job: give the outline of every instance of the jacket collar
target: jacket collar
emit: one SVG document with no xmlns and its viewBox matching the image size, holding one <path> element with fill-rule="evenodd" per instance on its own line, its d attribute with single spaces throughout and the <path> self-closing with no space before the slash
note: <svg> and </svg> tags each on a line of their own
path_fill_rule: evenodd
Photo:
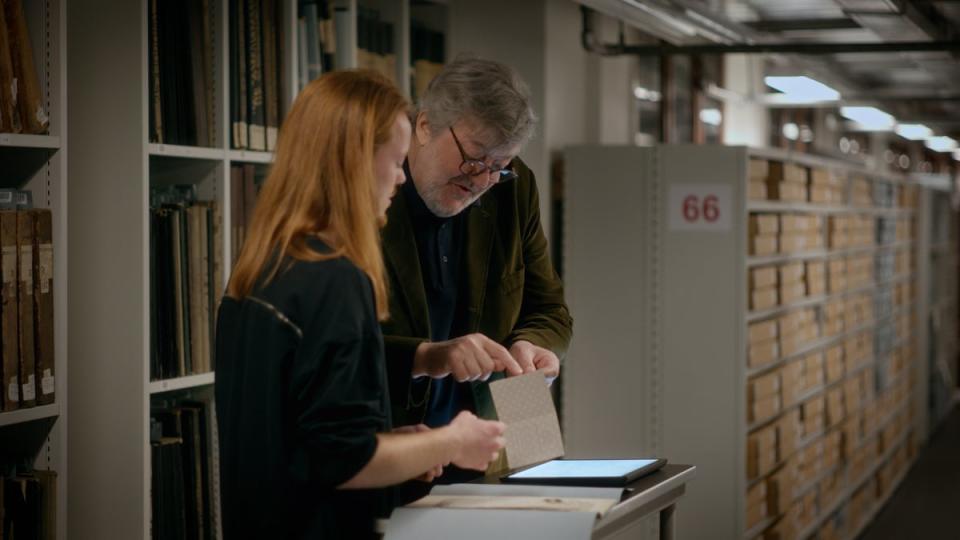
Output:
<svg viewBox="0 0 960 540">
<path fill-rule="evenodd" d="M 430 335 L 429 320 L 425 289 L 418 254 L 409 205 L 403 193 L 398 193 L 393 199 L 388 215 L 388 223 L 383 232 L 383 242 L 386 264 L 394 276 L 394 296 L 404 305 L 391 307 L 405 311 L 411 322 L 411 329 L 417 336 L 426 337 Z M 467 330 L 474 332 L 478 330 L 486 292 L 491 254 L 495 239 L 497 206 L 490 190 L 466 210 L 466 223 L 465 246 L 462 252 L 465 281 L 465 293 L 463 297 L 467 302 Z"/>
</svg>

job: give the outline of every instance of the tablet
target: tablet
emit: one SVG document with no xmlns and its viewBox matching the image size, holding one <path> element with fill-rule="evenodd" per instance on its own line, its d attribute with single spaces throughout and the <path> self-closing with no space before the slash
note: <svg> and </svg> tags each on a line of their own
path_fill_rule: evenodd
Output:
<svg viewBox="0 0 960 540">
<path fill-rule="evenodd" d="M 546 462 L 501 477 L 501 482 L 540 484 L 607 486 L 623 486 L 643 476 L 658 470 L 666 464 L 665 459 L 605 459 L 583 460 L 576 459 L 566 460 L 560 459 Z"/>
</svg>

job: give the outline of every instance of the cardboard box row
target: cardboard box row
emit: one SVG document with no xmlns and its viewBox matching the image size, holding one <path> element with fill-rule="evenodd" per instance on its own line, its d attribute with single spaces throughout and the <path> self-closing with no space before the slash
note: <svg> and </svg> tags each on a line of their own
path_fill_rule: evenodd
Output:
<svg viewBox="0 0 960 540">
<path fill-rule="evenodd" d="M 788 313 L 776 318 L 755 322 L 748 325 L 748 353 L 747 364 L 749 368 L 758 368 L 771 363 L 782 357 L 793 355 L 819 338 L 820 334 L 814 308 L 805 308 Z"/>
<path fill-rule="evenodd" d="M 870 183 L 865 179 L 861 177 L 853 177 L 851 180 L 850 191 L 851 189 L 851 204 L 858 206 L 873 206 L 873 196 Z"/>
<path fill-rule="evenodd" d="M 820 249 L 824 246 L 822 233 L 815 232 L 813 233 L 798 233 L 762 234 L 748 237 L 749 256 L 767 256 L 779 254 L 791 254 Z"/>
<path fill-rule="evenodd" d="M 797 409 L 791 409 L 781 415 L 779 419 L 772 423 L 749 433 L 747 440 L 747 473 L 748 481 L 767 475 L 780 463 L 785 463 L 789 461 L 795 452 L 798 438 L 799 420 L 799 413 Z"/>
</svg>

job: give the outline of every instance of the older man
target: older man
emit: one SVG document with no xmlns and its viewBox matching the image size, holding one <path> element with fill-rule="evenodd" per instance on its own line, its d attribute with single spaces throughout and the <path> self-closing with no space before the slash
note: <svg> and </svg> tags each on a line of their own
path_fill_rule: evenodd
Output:
<svg viewBox="0 0 960 540">
<path fill-rule="evenodd" d="M 414 114 L 414 130 L 406 168 L 408 179 L 392 204 L 383 234 L 383 249 L 390 282 L 390 320 L 383 325 L 394 425 L 426 424 L 431 427 L 446 425 L 460 410 L 469 409 L 484 417 L 495 417 L 487 383 L 488 379 L 540 370 L 551 380 L 559 374 L 560 358 L 568 347 L 573 324 L 564 300 L 562 285 L 550 260 L 540 220 L 538 194 L 533 172 L 516 156 L 532 135 L 536 120 L 529 101 L 529 90 L 512 68 L 493 61 L 461 57 L 444 68 L 429 85 Z"/>
</svg>

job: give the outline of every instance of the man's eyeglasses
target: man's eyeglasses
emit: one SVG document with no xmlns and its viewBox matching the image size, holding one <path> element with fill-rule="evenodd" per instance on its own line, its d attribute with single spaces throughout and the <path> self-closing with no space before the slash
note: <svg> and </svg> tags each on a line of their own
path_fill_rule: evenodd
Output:
<svg viewBox="0 0 960 540">
<path fill-rule="evenodd" d="M 516 179 L 518 175 L 515 171 L 507 167 L 499 169 L 492 169 L 484 160 L 473 158 L 467 155 L 451 126 L 449 129 L 461 155 L 462 161 L 459 167 L 460 172 L 465 175 L 471 177 L 483 174 L 491 175 L 495 182 L 502 182 Z"/>
</svg>

